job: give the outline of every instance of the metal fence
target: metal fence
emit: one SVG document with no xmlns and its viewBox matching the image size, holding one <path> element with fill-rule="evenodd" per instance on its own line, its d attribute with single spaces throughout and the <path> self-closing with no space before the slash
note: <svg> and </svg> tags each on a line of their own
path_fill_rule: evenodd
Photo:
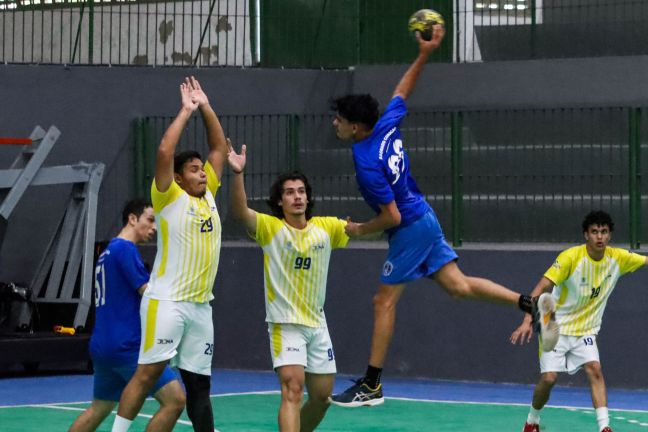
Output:
<svg viewBox="0 0 648 432">
<path fill-rule="evenodd" d="M 410 62 L 417 48 L 406 28 L 407 19 L 412 12 L 423 7 L 434 7 L 445 16 L 448 36 L 434 57 L 434 61 L 475 62 L 497 60 L 582 57 L 648 54 L 648 2 L 641 0 L 437 0 L 431 3 L 424 0 L 195 0 L 158 1 L 151 0 L 0 0 L 0 61 L 7 63 L 44 63 L 117 65 L 188 66 L 346 67 L 357 64 L 384 64 Z"/>
<path fill-rule="evenodd" d="M 600 208 L 609 211 L 617 222 L 615 238 L 636 247 L 646 238 L 641 229 L 641 214 L 648 214 L 648 196 L 640 192 L 640 178 L 647 172 L 648 122 L 646 110 L 627 107 L 578 108 L 445 112 L 412 112 L 404 121 L 401 129 L 410 159 L 411 170 L 420 188 L 437 213 L 449 240 L 458 246 L 463 242 L 572 242 L 581 240 L 580 223 L 587 211 Z M 226 132 L 237 146 L 245 142 L 249 150 L 249 167 L 246 171 L 246 185 L 251 207 L 267 213 L 265 202 L 270 184 L 278 173 L 299 168 L 309 176 L 316 198 L 315 213 L 364 220 L 373 215 L 356 188 L 350 145 L 336 140 L 331 124 L 331 114 L 318 115 L 228 116 L 221 119 Z M 138 121 L 135 135 L 138 139 L 137 178 L 140 193 L 147 194 L 152 178 L 155 148 L 171 118 L 149 117 Z M 204 131 L 197 117 L 187 129 L 179 148 L 206 151 Z M 228 175 L 226 173 L 218 200 L 225 227 L 224 236 L 231 238 L 245 235 L 228 218 Z"/>
</svg>

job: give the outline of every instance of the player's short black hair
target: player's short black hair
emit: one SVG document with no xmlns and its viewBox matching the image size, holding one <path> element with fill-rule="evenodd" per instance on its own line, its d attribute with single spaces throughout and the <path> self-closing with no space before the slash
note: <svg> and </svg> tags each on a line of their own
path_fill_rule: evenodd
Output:
<svg viewBox="0 0 648 432">
<path fill-rule="evenodd" d="M 590 226 L 595 225 L 603 226 L 607 225 L 611 233 L 614 228 L 614 224 L 611 217 L 608 213 L 600 210 L 596 210 L 588 213 L 583 220 L 582 225 L 583 232 L 587 232 Z"/>
<path fill-rule="evenodd" d="M 202 158 L 200 153 L 194 150 L 187 150 L 179 153 L 174 156 L 174 173 L 182 175 L 183 167 L 185 163 L 194 159 L 198 159 L 202 161 Z"/>
<path fill-rule="evenodd" d="M 129 219 L 129 215 L 134 214 L 138 219 L 142 215 L 146 208 L 152 207 L 151 202 L 147 200 L 139 198 L 128 201 L 124 206 L 122 212 L 122 222 L 123 226 L 127 225 Z"/>
<path fill-rule="evenodd" d="M 338 113 L 342 117 L 352 123 L 361 123 L 372 129 L 378 120 L 379 116 L 379 103 L 374 97 L 369 94 L 351 94 L 334 99 L 330 103 L 330 108 Z"/>
<path fill-rule="evenodd" d="M 298 171 L 293 171 L 286 173 L 280 174 L 270 188 L 269 198 L 266 202 L 270 208 L 273 215 L 281 219 L 284 218 L 283 208 L 278 204 L 281 199 L 284 187 L 284 183 L 289 180 L 300 180 L 304 183 L 308 200 L 305 213 L 306 219 L 308 220 L 312 217 L 312 213 L 315 201 L 312 195 L 312 189 L 306 176 L 302 173 Z"/>
</svg>

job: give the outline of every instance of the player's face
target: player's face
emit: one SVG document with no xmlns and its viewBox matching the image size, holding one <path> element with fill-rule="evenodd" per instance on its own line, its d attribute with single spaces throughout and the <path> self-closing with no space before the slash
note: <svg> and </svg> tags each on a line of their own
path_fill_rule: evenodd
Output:
<svg viewBox="0 0 648 432">
<path fill-rule="evenodd" d="M 339 139 L 346 140 L 354 139 L 353 138 L 356 132 L 357 126 L 356 124 L 350 122 L 338 113 L 335 117 L 333 121 L 333 126 L 336 132 L 336 135 Z"/>
<path fill-rule="evenodd" d="M 154 212 L 152 207 L 147 207 L 144 211 L 139 217 L 135 219 L 134 224 L 135 231 L 137 236 L 138 243 L 144 242 L 152 240 L 156 233 L 156 226 Z"/>
<path fill-rule="evenodd" d="M 202 161 L 196 158 L 184 163 L 182 175 L 175 174 L 175 179 L 179 186 L 190 195 L 196 197 L 200 197 L 205 196 L 207 184 L 207 177 L 203 167 Z"/>
<path fill-rule="evenodd" d="M 592 251 L 597 252 L 603 252 L 609 243 L 611 237 L 611 233 L 607 225 L 590 225 L 584 235 L 586 242 L 587 248 Z"/>
<path fill-rule="evenodd" d="M 306 188 L 304 182 L 301 180 L 286 180 L 283 185 L 283 189 L 280 204 L 283 210 L 284 214 L 295 216 L 305 215 L 308 202 Z"/>
</svg>

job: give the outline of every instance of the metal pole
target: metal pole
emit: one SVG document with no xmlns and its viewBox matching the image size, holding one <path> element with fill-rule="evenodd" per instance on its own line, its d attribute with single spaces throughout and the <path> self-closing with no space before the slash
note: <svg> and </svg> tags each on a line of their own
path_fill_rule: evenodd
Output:
<svg viewBox="0 0 648 432">
<path fill-rule="evenodd" d="M 637 250 L 640 246 L 641 222 L 641 198 L 640 183 L 641 179 L 640 166 L 640 130 L 641 108 L 631 108 L 629 112 L 629 203 L 630 247 Z"/>
<path fill-rule="evenodd" d="M 461 246 L 462 242 L 463 216 L 463 206 L 462 183 L 463 179 L 462 168 L 462 133 L 463 113 L 454 111 L 451 115 L 451 167 L 452 189 L 452 237 L 453 245 L 457 247 Z"/>
</svg>

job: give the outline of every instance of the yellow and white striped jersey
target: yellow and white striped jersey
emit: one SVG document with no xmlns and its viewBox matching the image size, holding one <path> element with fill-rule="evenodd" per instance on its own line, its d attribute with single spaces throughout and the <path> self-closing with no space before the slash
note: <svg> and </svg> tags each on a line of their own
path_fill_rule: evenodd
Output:
<svg viewBox="0 0 648 432">
<path fill-rule="evenodd" d="M 543 275 L 554 283 L 553 295 L 557 303 L 556 320 L 560 326 L 560 333 L 569 336 L 596 335 L 600 328 L 604 311 L 609 297 L 616 285 L 619 278 L 626 273 L 633 272 L 642 266 L 647 261 L 645 257 L 619 248 L 607 247 L 603 258 L 599 261 L 594 261 L 587 253 L 586 244 L 567 249 L 560 254 L 554 263 Z"/>
<path fill-rule="evenodd" d="M 262 248 L 264 255 L 264 280 L 267 322 L 296 324 L 312 327 L 322 327 L 326 325 L 324 306 L 329 263 L 332 249 L 345 247 L 349 239 L 344 230 L 346 222 L 334 217 L 314 217 L 309 220 L 306 228 L 300 230 L 290 226 L 284 220 L 267 214 L 257 213 L 256 235 L 255 239 Z"/>
<path fill-rule="evenodd" d="M 166 192 L 160 192 L 157 188 L 154 180 L 151 191 L 153 208 L 155 213 L 157 226 L 157 252 L 148 287 L 144 294 L 151 298 L 161 300 L 184 301 L 203 303 L 213 299 L 212 291 L 218 267 L 221 242 L 221 224 L 214 197 L 221 184 L 210 163 L 206 161 L 204 168 L 207 175 L 207 189 L 205 195 L 200 198 L 190 196 L 174 181 Z"/>
</svg>

